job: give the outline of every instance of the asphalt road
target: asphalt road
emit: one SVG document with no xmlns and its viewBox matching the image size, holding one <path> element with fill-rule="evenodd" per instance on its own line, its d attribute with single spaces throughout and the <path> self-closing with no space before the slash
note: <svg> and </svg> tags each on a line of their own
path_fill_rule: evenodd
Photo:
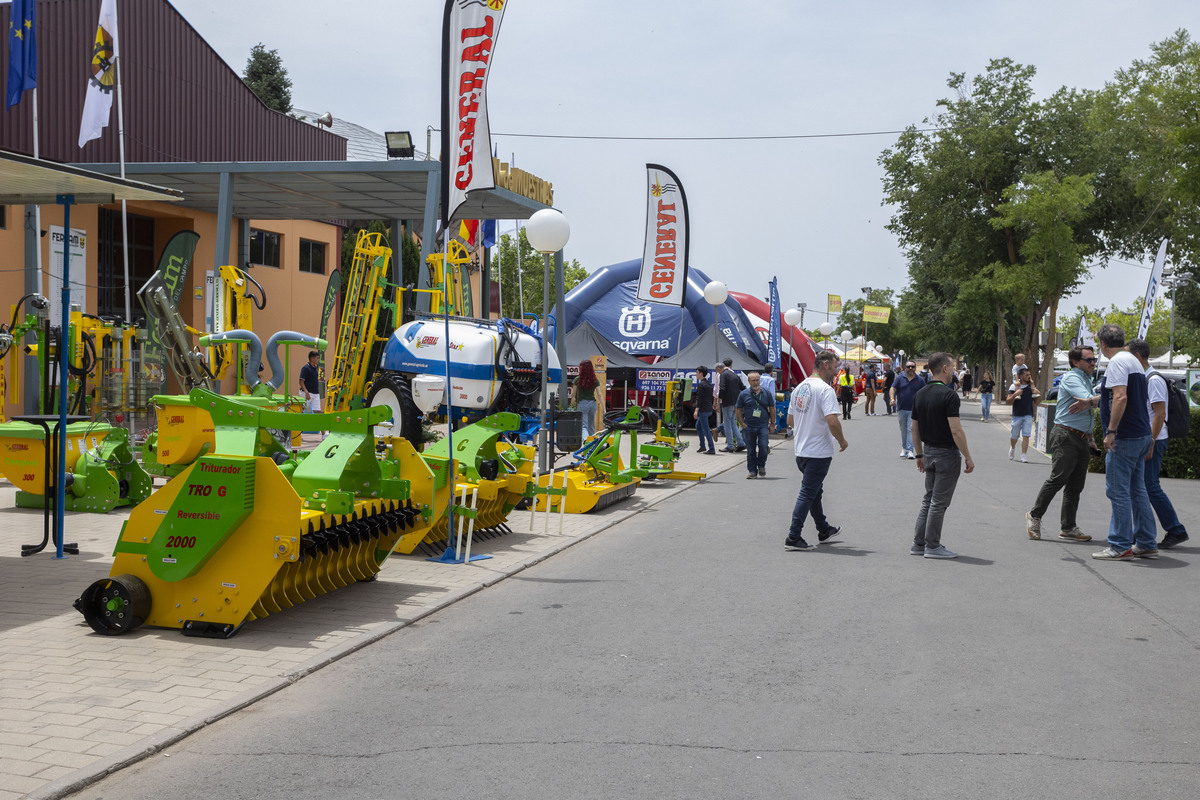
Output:
<svg viewBox="0 0 1200 800">
<path fill-rule="evenodd" d="M 1134 562 L 1095 562 L 1108 512 L 1101 476 L 1090 476 L 1079 523 L 1097 542 L 1028 541 L 1022 519 L 1049 467 L 1045 457 L 1024 465 L 1007 461 L 1007 430 L 998 425 L 966 424 L 978 470 L 962 478 L 945 526 L 944 543 L 963 554 L 957 561 L 932 561 L 907 555 L 922 479 L 911 462 L 899 459 L 894 417 L 857 418 L 846 426 L 851 449 L 837 458 L 826 486 L 826 509 L 844 537 L 813 552 L 784 552 L 782 544 L 799 479 L 786 449 L 771 455 L 768 479 L 748 481 L 735 469 L 359 652 L 75 796 L 89 798 L 553 798 L 997 798 L 1196 797 L 1198 783 L 1197 681 L 1200 543 Z M 1200 518 L 1200 491 L 1183 481 L 1166 486 L 1188 519 Z"/>
</svg>

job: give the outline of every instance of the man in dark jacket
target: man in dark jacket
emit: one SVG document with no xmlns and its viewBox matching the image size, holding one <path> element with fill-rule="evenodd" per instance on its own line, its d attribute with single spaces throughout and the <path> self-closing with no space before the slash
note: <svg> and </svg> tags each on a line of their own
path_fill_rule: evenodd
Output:
<svg viewBox="0 0 1200 800">
<path fill-rule="evenodd" d="M 743 388 L 740 380 L 733 369 L 723 364 L 717 364 L 719 380 L 717 389 L 721 408 L 722 419 L 725 435 L 725 443 L 724 452 L 741 452 L 745 450 L 745 444 L 741 433 L 736 424 L 736 416 L 735 412 L 737 400 Z"/>
<path fill-rule="evenodd" d="M 889 364 L 883 374 L 883 394 L 887 416 L 894 414 L 894 404 L 891 395 L 891 390 L 896 378 L 896 373 Z"/>
<path fill-rule="evenodd" d="M 712 425 L 714 406 L 714 393 L 712 384 L 708 379 L 708 369 L 704 366 L 698 366 L 697 371 L 697 382 L 693 389 L 694 417 L 699 439 L 699 453 L 715 454 L 715 444 L 712 432 Z"/>
</svg>

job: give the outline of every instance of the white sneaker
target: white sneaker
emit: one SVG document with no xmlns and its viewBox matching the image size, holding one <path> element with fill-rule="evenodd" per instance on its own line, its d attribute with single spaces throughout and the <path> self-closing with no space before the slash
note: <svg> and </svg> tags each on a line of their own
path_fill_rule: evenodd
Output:
<svg viewBox="0 0 1200 800">
<path fill-rule="evenodd" d="M 1028 461 L 1027 457 L 1025 453 L 1022 453 L 1020 457 L 1020 462 L 1023 463 L 1028 463 Z"/>
<path fill-rule="evenodd" d="M 911 451 L 907 451 L 907 456 L 906 454 L 907 459 L 911 460 L 915 460 L 915 455 L 914 451 L 909 450 Z"/>
<path fill-rule="evenodd" d="M 908 453 L 907 449 L 902 449 L 900 456 L 902 458 L 906 458 L 908 454 Z"/>
<path fill-rule="evenodd" d="M 1014 459 L 1015 451 L 1015 447 L 1010 447 L 1009 451 L 1008 452 L 1008 457 L 1009 461 Z"/>
</svg>

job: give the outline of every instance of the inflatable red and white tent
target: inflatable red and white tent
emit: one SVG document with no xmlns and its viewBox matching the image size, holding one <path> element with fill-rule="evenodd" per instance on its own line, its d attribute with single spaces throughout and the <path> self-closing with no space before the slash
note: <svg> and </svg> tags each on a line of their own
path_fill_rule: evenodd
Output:
<svg viewBox="0 0 1200 800">
<path fill-rule="evenodd" d="M 777 382 L 780 388 L 793 386 L 804 380 L 812 372 L 815 355 L 823 348 L 818 345 L 798 326 L 789 328 L 784 321 L 781 309 L 779 323 L 781 333 L 782 371 Z M 754 327 L 756 332 L 765 345 L 768 337 L 770 310 L 768 303 L 761 298 L 746 293 L 730 291 L 728 295 L 737 301 Z"/>
</svg>

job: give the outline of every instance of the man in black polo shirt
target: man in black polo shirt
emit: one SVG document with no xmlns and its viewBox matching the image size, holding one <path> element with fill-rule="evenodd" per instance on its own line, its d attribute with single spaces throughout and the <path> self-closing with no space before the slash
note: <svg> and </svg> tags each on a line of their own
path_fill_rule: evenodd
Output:
<svg viewBox="0 0 1200 800">
<path fill-rule="evenodd" d="M 929 357 L 927 368 L 930 374 L 930 382 L 915 394 L 912 413 L 912 438 L 917 449 L 915 455 L 918 470 L 925 474 L 925 492 L 917 519 L 910 553 L 932 559 L 954 559 L 958 554 L 941 545 L 941 532 L 945 513 L 951 502 L 960 472 L 971 473 L 974 467 L 959 416 L 960 398 L 949 385 L 954 366 L 954 359 L 950 354 L 942 352 Z M 965 458 L 965 471 L 962 463 Z"/>
</svg>

